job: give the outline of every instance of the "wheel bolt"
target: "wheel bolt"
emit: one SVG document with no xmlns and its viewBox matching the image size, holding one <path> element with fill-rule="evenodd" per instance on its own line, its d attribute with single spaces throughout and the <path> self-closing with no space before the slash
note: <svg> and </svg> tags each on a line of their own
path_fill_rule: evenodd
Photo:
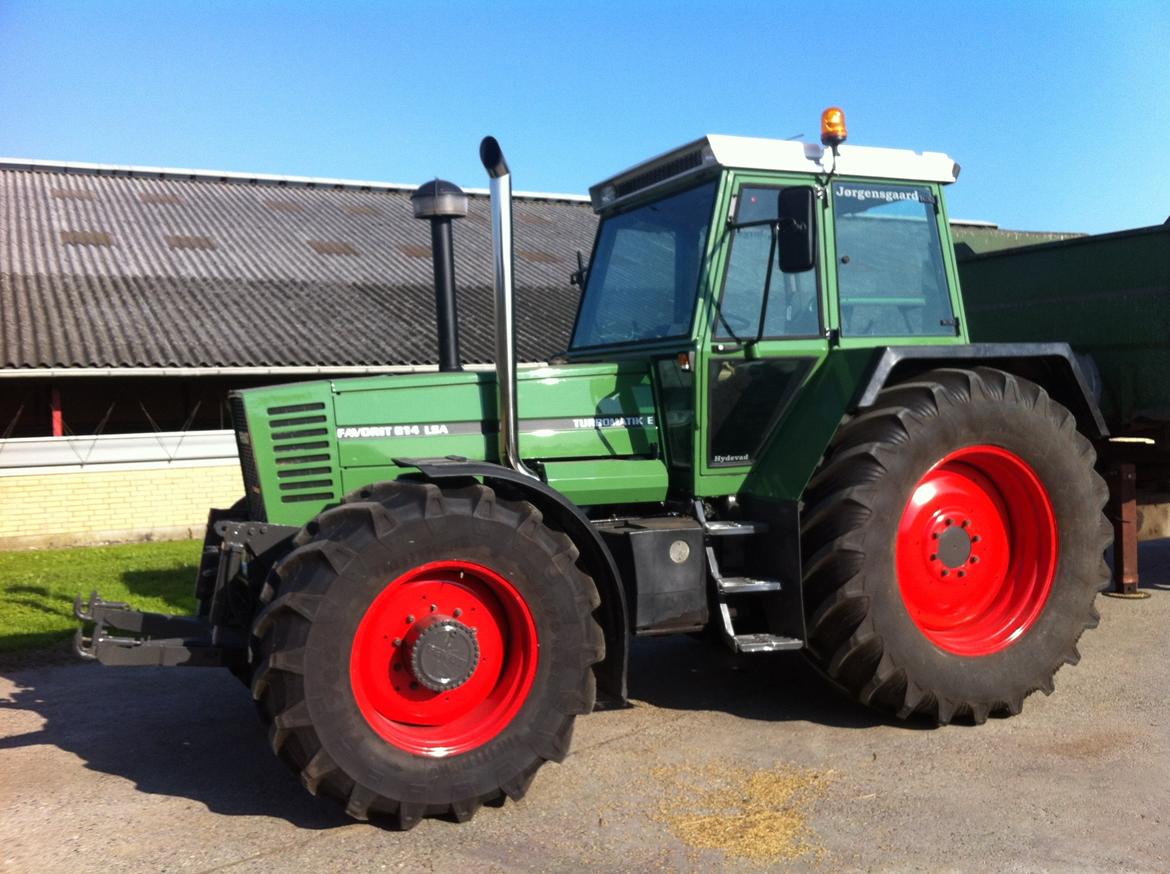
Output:
<svg viewBox="0 0 1170 874">
<path fill-rule="evenodd" d="M 461 608 L 456 608 L 453 612 L 453 618 L 457 618 L 461 616 L 463 612 Z"/>
<path fill-rule="evenodd" d="M 965 529 L 969 527 L 970 525 L 970 521 L 968 520 L 963 520 L 961 524 L 961 527 Z"/>
<path fill-rule="evenodd" d="M 417 681 L 412 680 L 410 683 L 410 688 L 412 689 L 416 689 L 420 686 L 419 685 Z"/>
<path fill-rule="evenodd" d="M 393 647 L 400 647 L 402 644 L 402 639 L 396 637 L 392 642 Z"/>
<path fill-rule="evenodd" d="M 429 607 L 429 611 L 433 613 L 437 611 L 437 605 L 432 603 Z"/>
<path fill-rule="evenodd" d="M 949 527 L 953 524 L 953 520 L 951 518 L 948 518 L 944 519 L 944 525 L 948 527 Z"/>
<path fill-rule="evenodd" d="M 958 577 L 960 578 L 964 578 L 965 576 L 965 571 L 961 570 L 957 572 Z"/>
<path fill-rule="evenodd" d="M 972 556 L 970 560 L 971 565 L 972 564 L 976 564 L 980 561 L 978 556 Z"/>
<path fill-rule="evenodd" d="M 947 570 L 942 570 L 941 572 L 941 576 L 943 577 L 947 577 L 949 575 L 949 571 Z"/>
<path fill-rule="evenodd" d="M 934 561 L 938 559 L 936 554 L 932 554 L 928 557 L 930 561 Z"/>
<path fill-rule="evenodd" d="M 939 539 L 939 535 L 937 532 L 933 533 L 932 532 L 931 538 L 935 540 Z"/>
<path fill-rule="evenodd" d="M 413 624 L 415 621 L 415 616 L 412 614 L 408 614 L 405 620 L 407 624 Z"/>
</svg>

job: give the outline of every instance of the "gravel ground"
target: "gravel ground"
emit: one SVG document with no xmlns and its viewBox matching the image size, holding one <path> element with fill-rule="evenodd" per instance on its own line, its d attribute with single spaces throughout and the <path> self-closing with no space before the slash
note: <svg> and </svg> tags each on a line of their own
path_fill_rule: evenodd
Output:
<svg viewBox="0 0 1170 874">
<path fill-rule="evenodd" d="M 1170 540 L 1143 544 L 1143 585 L 1152 597 L 1141 602 L 1101 598 L 1102 626 L 1081 640 L 1082 664 L 1060 671 L 1054 696 L 1032 696 L 1019 718 L 935 730 L 884 723 L 824 687 L 795 654 L 735 658 L 690 638 L 641 641 L 635 646 L 630 681 L 636 706 L 579 719 L 572 753 L 564 764 L 543 768 L 524 802 L 483 810 L 467 825 L 429 819 L 407 834 L 349 822 L 329 805 L 311 798 L 270 754 L 246 693 L 226 672 L 24 663 L 0 669 L 0 871 L 57 872 L 93 866 L 125 872 L 338 870 L 485 871 L 787 869 L 793 870 L 1170 871 L 1170 634 Z"/>
</svg>

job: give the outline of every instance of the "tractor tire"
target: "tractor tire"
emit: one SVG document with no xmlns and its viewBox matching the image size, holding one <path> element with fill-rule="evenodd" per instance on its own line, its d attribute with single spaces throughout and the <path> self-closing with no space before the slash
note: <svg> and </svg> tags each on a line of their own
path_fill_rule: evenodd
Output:
<svg viewBox="0 0 1170 874">
<path fill-rule="evenodd" d="M 942 724 L 958 719 L 981 723 L 988 717 L 1019 714 L 1024 698 L 1037 689 L 1051 694 L 1055 671 L 1079 660 L 1076 644 L 1083 631 L 1099 623 L 1093 599 L 1110 579 L 1103 555 L 1111 542 L 1111 529 L 1103 513 L 1108 488 L 1094 469 L 1095 452 L 1070 413 L 1038 385 L 1002 371 L 982 367 L 974 370 L 938 369 L 883 390 L 874 406 L 843 424 L 806 491 L 802 524 L 803 580 L 809 655 L 822 674 L 862 703 L 901 718 L 916 716 Z"/>
<path fill-rule="evenodd" d="M 604 639 L 592 612 L 601 604 L 594 582 L 577 564 L 578 551 L 567 536 L 548 527 L 532 504 L 498 498 L 493 490 L 470 480 L 454 487 L 395 481 L 361 490 L 319 516 L 297 535 L 296 546 L 273 570 L 255 626 L 261 660 L 254 673 L 252 692 L 270 726 L 270 744 L 310 792 L 336 799 L 354 819 L 374 819 L 406 830 L 429 814 L 468 820 L 482 804 L 521 799 L 544 761 L 561 761 L 568 752 L 575 716 L 592 710 L 596 696 L 592 665 L 604 657 Z"/>
</svg>

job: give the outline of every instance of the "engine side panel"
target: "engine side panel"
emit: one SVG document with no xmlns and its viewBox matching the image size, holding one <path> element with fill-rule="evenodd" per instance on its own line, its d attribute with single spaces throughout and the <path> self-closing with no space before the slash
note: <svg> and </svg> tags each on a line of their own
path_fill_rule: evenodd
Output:
<svg viewBox="0 0 1170 874">
<path fill-rule="evenodd" d="M 398 477 L 404 472 L 393 463 L 395 458 L 459 456 L 476 462 L 497 460 L 497 425 L 494 371 L 468 371 L 371 377 L 248 390 L 234 395 L 234 407 L 246 415 L 247 429 L 237 426 L 248 495 L 261 496 L 267 521 L 298 526 L 357 487 Z M 666 494 L 668 476 L 662 456 L 659 422 L 649 371 L 644 361 L 543 367 L 521 370 L 518 381 L 521 455 L 528 461 L 547 464 L 548 483 L 581 505 L 662 501 Z"/>
</svg>

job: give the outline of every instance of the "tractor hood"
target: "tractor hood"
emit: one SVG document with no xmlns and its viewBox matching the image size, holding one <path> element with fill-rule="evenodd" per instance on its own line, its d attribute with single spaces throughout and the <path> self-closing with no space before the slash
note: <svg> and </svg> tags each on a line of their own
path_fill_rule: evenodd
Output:
<svg viewBox="0 0 1170 874">
<path fill-rule="evenodd" d="M 282 524 L 300 524 L 354 489 L 410 472 L 393 460 L 459 456 L 479 462 L 499 459 L 495 371 L 465 371 L 370 377 L 250 389 L 232 394 L 232 407 L 252 517 Z M 523 460 L 542 470 L 549 483 L 579 505 L 662 501 L 667 489 L 667 472 L 661 451 L 659 425 L 650 376 L 645 361 L 548 366 L 520 369 L 518 380 L 520 451 Z"/>
</svg>

